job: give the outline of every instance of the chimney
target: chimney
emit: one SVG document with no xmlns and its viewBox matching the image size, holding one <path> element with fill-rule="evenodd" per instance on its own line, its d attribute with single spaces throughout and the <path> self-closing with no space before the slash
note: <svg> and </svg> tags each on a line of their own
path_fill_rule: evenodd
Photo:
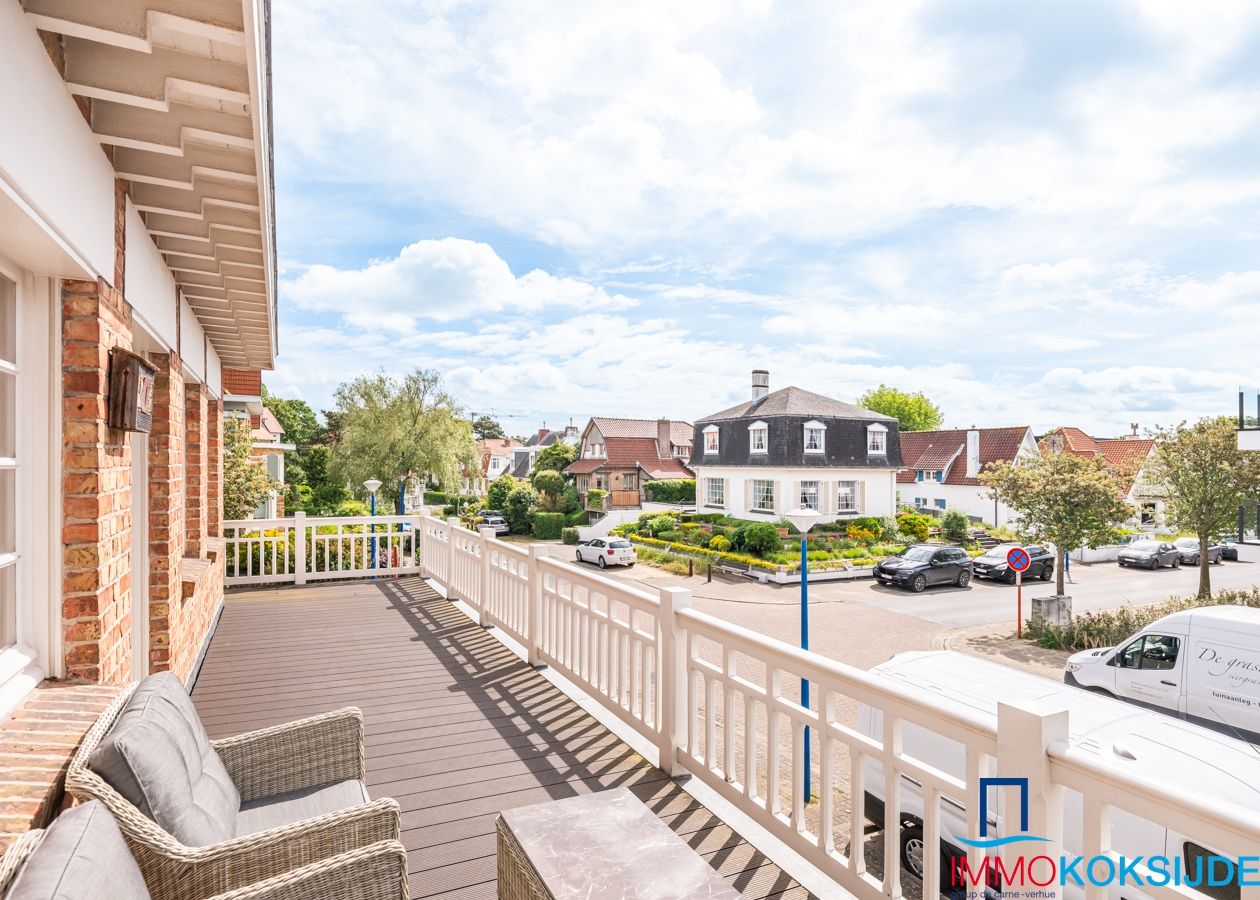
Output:
<svg viewBox="0 0 1260 900">
<path fill-rule="evenodd" d="M 538 429 L 537 436 L 537 441 L 540 442 L 545 438 L 548 433 L 548 431 L 545 426 Z"/>
<path fill-rule="evenodd" d="M 670 420 L 666 418 L 660 418 L 657 422 L 657 432 L 658 454 L 661 459 L 666 459 L 672 457 L 672 424 Z"/>
<path fill-rule="evenodd" d="M 974 427 L 967 431 L 966 442 L 966 477 L 973 478 L 978 476 L 980 469 L 979 451 L 980 437 L 980 431 Z"/>
<path fill-rule="evenodd" d="M 1137 440 L 1139 437 L 1138 431 L 1139 429 L 1139 423 L 1130 423 L 1131 432 L 1127 439 L 1132 440 Z"/>
<path fill-rule="evenodd" d="M 769 372 L 766 370 L 752 370 L 752 400 L 755 402 L 763 399 L 769 394 Z"/>
</svg>

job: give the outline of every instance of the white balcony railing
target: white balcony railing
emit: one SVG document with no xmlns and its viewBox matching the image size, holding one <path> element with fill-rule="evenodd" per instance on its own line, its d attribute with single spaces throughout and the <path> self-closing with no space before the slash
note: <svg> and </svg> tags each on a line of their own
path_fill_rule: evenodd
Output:
<svg viewBox="0 0 1260 900">
<path fill-rule="evenodd" d="M 1138 817 L 1225 856 L 1255 856 L 1260 843 L 1260 816 L 1257 811 L 1135 775 L 1104 756 L 1067 746 L 1068 713 L 1017 702 L 999 705 L 997 716 L 983 715 L 691 609 L 689 590 L 670 586 L 652 594 L 546 556 L 544 547 L 522 548 L 497 540 L 490 528 L 472 531 L 452 520 L 424 517 L 394 521 L 388 548 L 420 535 L 419 561 L 403 553 L 391 569 L 339 569 L 320 577 L 360 577 L 422 570 L 452 598 L 468 603 L 485 627 L 498 627 L 525 648 L 531 663 L 550 665 L 658 748 L 658 765 L 675 776 L 690 773 L 844 888 L 861 899 L 900 898 L 900 828 L 884 829 L 882 873 L 868 872 L 864 856 L 866 791 L 879 782 L 887 821 L 921 820 L 926 884 L 936 883 L 949 860 L 941 848 L 943 808 L 965 818 L 970 836 L 979 836 L 979 778 L 992 775 L 1027 779 L 1028 832 L 1048 839 L 1033 852 L 1056 859 L 1063 847 L 1066 796 L 1071 795 L 1073 853 L 1115 858 L 1112 823 Z M 275 536 L 235 538 L 250 553 L 271 543 L 305 544 L 312 525 L 265 523 Z M 952 771 L 908 753 L 903 736 L 931 733 Z M 1020 820 L 1017 791 L 1003 792 L 997 834 L 1011 836 Z M 1149 885 L 1125 896 L 1197 898 L 1204 896 L 1184 887 Z M 1093 900 L 1120 894 L 1087 881 L 1083 889 L 1067 893 Z M 806 797 L 804 786 L 807 728 L 814 796 Z M 364 518 L 358 531 L 325 535 L 362 547 Z M 813 685 L 811 706 L 802 705 L 798 686 L 803 677 Z M 1260 900 L 1260 889 L 1243 882 L 1238 900 Z M 858 728 L 858 708 L 873 710 L 874 727 Z M 283 580 L 273 568 L 236 578 Z M 978 872 L 984 850 L 969 848 L 969 865 Z M 1011 872 L 1020 844 L 1001 849 Z M 280 537 L 306 528 L 301 541 Z M 1139 861 L 1134 872 L 1150 874 Z M 1163 844 L 1145 852 L 1163 854 Z"/>
</svg>

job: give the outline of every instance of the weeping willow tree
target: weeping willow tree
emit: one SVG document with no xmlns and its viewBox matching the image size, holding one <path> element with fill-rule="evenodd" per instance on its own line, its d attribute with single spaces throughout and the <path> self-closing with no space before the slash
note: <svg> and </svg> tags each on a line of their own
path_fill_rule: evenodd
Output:
<svg viewBox="0 0 1260 900">
<path fill-rule="evenodd" d="M 373 477 L 382 481 L 386 501 L 393 496 L 400 479 L 409 471 L 429 477 L 447 488 L 457 484 L 462 471 L 479 465 L 471 426 L 462 409 L 446 389 L 441 374 L 435 370 L 418 369 L 400 378 L 381 373 L 361 376 L 336 388 L 336 410 L 328 419 L 337 425 L 332 451 L 332 469 L 336 478 L 349 484 L 355 495 L 363 494 L 362 482 Z"/>
</svg>

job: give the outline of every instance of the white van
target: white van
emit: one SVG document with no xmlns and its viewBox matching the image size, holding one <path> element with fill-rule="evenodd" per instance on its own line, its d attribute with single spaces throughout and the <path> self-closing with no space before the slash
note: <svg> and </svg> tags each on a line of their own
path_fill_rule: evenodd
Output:
<svg viewBox="0 0 1260 900">
<path fill-rule="evenodd" d="M 1086 693 L 1056 682 L 978 658 L 943 650 L 901 653 L 871 670 L 871 674 L 937 698 L 942 708 L 964 708 L 996 719 L 998 702 L 1027 700 L 1056 703 L 1069 710 L 1069 742 L 1076 748 L 1102 756 L 1159 783 L 1191 784 L 1205 797 L 1225 800 L 1260 810 L 1260 755 L 1245 743 L 1099 695 Z M 1112 813 L 1112 849 L 1127 856 L 1162 854 L 1192 864 L 1199 856 L 1211 857 L 1214 852 L 1164 826 L 1115 809 Z M 905 722 L 902 737 L 904 754 L 965 781 L 965 751 L 962 744 Z M 920 878 L 923 872 L 922 794 L 917 782 L 903 776 L 899 801 L 901 866 Z M 953 857 L 966 857 L 962 838 L 968 838 L 964 798 L 943 797 L 940 822 L 942 892 L 948 895 L 960 890 L 949 883 Z M 867 758 L 864 768 L 866 818 L 878 827 L 884 827 L 884 782 L 881 762 Z M 1068 855 L 1082 852 L 1082 797 L 1065 790 L 1063 846 Z M 859 729 L 868 736 L 882 741 L 882 711 L 862 704 L 859 709 Z M 1131 885 L 1111 887 L 1110 897 L 1131 900 L 1147 896 Z M 1216 900 L 1235 900 L 1240 896 L 1237 884 L 1210 888 Z M 1070 884 L 1065 891 L 1069 899 L 1084 895 Z M 992 811 L 998 809 L 995 795 L 990 806 L 990 825 L 998 822 Z"/>
<path fill-rule="evenodd" d="M 1249 741 L 1260 741 L 1260 609 L 1232 606 L 1213 606 L 1179 612 L 1161 618 L 1117 646 L 1075 653 L 1066 663 L 1064 679 L 1069 684 L 1122 698 Z"/>
</svg>

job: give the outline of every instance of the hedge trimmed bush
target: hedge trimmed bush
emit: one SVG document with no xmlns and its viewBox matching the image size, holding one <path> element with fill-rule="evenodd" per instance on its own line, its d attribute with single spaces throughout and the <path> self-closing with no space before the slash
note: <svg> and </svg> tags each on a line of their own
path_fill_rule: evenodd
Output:
<svg viewBox="0 0 1260 900">
<path fill-rule="evenodd" d="M 426 491 L 423 495 L 423 504 L 426 506 L 445 506 L 451 504 L 451 497 L 447 493 L 439 491 Z"/>
<path fill-rule="evenodd" d="M 731 542 L 723 535 L 716 535 L 711 538 L 709 545 L 709 549 L 719 552 L 726 552 L 730 550 L 731 546 Z"/>
<path fill-rule="evenodd" d="M 740 528 L 740 540 L 732 543 L 738 548 L 757 556 L 764 556 L 770 553 L 781 551 L 784 546 L 777 527 L 773 524 L 766 522 L 752 522 Z"/>
<path fill-rule="evenodd" d="M 533 535 L 540 540 L 556 540 L 561 539 L 564 528 L 564 514 L 556 512 L 540 512 L 533 513 L 532 520 Z"/>
<path fill-rule="evenodd" d="M 575 527 L 566 527 L 561 530 L 561 539 L 564 544 L 569 545 L 575 545 L 580 541 L 579 529 Z"/>
<path fill-rule="evenodd" d="M 957 543 L 961 543 L 969 539 L 970 521 L 965 513 L 957 509 L 948 509 L 941 518 L 941 534 L 947 540 Z"/>
<path fill-rule="evenodd" d="M 919 542 L 923 542 L 928 539 L 934 520 L 929 515 L 913 513 L 902 513 L 897 518 L 898 527 L 901 532 Z"/>
<path fill-rule="evenodd" d="M 694 502 L 696 497 L 696 483 L 694 479 L 675 479 L 648 481 L 644 487 L 649 499 L 658 502 L 667 503 Z"/>
</svg>

